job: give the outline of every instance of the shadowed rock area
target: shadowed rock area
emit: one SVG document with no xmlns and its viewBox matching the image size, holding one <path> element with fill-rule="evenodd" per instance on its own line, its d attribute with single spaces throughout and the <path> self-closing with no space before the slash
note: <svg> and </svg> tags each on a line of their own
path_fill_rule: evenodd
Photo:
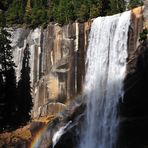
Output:
<svg viewBox="0 0 148 148">
<path fill-rule="evenodd" d="M 148 147 L 148 143 L 147 139 L 148 135 L 148 112 L 147 108 L 148 104 L 148 95 L 147 91 L 148 79 L 148 40 L 146 40 L 138 46 L 138 48 L 134 47 L 136 48 L 131 47 L 131 51 L 129 55 L 127 67 L 127 75 L 124 82 L 124 87 L 125 93 L 123 101 L 119 104 L 121 118 L 120 131 L 119 140 L 120 142 L 119 146 L 122 148 L 126 148 L 124 147 L 131 148 L 146 148 Z M 146 0 L 144 2 L 144 6 L 143 19 L 144 17 L 143 24 L 142 22 L 144 28 L 147 28 L 148 17 L 147 13 L 148 7 L 148 1 Z"/>
<path fill-rule="evenodd" d="M 121 140 L 122 138 L 120 147 L 137 148 L 145 148 L 148 144 L 147 138 L 148 136 L 148 112 L 147 108 L 148 104 L 148 95 L 147 91 L 148 81 L 148 40 L 147 40 L 139 46 L 133 55 L 131 59 L 129 59 L 128 64 L 128 68 L 127 75 L 125 79 L 124 86 L 125 93 L 123 101 L 120 105 L 121 123 L 120 138 Z"/>
</svg>

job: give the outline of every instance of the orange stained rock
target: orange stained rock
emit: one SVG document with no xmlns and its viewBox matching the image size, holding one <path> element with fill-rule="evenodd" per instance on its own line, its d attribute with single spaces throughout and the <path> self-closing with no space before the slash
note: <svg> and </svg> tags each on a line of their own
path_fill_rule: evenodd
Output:
<svg viewBox="0 0 148 148">
<path fill-rule="evenodd" d="M 46 126 L 45 126 L 39 130 L 33 138 L 33 141 L 32 139 L 30 146 L 29 144 L 29 148 L 34 148 L 36 144 L 45 130 L 46 130 Z"/>
<path fill-rule="evenodd" d="M 34 148 L 37 144 L 37 143 L 41 137 L 41 135 L 45 132 L 43 131 L 47 131 L 45 130 L 49 127 L 46 125 L 56 117 L 54 115 L 50 115 L 50 116 L 41 117 L 38 119 L 33 120 L 36 122 L 41 122 L 46 124 L 36 132 L 36 133 L 32 138 L 32 140 L 29 146 L 29 148 Z"/>
<path fill-rule="evenodd" d="M 59 88 L 58 85 L 59 87 L 58 80 L 58 79 L 53 76 L 50 76 L 48 79 L 47 86 L 49 90 L 50 93 L 51 91 L 50 96 L 50 98 L 53 99 L 57 98 L 59 92 Z"/>
<path fill-rule="evenodd" d="M 140 15 L 142 15 L 144 10 L 144 6 L 142 6 L 132 9 L 132 13 L 136 15 L 135 16 L 138 18 L 142 16 Z"/>
<path fill-rule="evenodd" d="M 29 129 L 30 125 L 26 125 L 26 126 L 20 128 L 14 131 L 1 133 L 0 136 L 0 147 L 1 147 L 5 145 L 15 144 L 16 143 L 20 141 L 21 140 L 23 141 L 31 139 L 31 134 Z"/>
<path fill-rule="evenodd" d="M 37 119 L 33 120 L 36 122 L 42 122 L 47 124 L 47 123 L 51 121 L 56 117 L 54 115 L 50 115 L 50 116 L 41 117 Z"/>
</svg>

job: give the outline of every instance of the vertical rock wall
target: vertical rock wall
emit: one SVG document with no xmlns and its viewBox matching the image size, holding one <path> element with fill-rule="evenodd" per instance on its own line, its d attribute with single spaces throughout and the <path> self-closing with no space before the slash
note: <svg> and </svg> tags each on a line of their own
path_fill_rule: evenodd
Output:
<svg viewBox="0 0 148 148">
<path fill-rule="evenodd" d="M 144 14 L 143 12 L 144 20 L 144 27 L 148 28 L 148 0 L 144 0 Z"/>
<path fill-rule="evenodd" d="M 15 29 L 9 28 L 9 30 L 12 34 L 12 46 L 14 49 L 14 60 L 17 66 L 16 68 L 17 80 L 19 80 L 22 66 L 23 52 L 27 45 L 29 46 L 30 52 L 30 60 L 31 74 L 30 72 L 31 84 L 33 89 L 32 93 L 34 105 L 32 112 L 33 117 L 43 116 L 50 113 L 50 109 L 51 104 L 55 103 L 60 109 L 56 109 L 51 113 L 55 112 L 56 115 L 57 110 L 63 109 L 65 103 L 70 100 L 74 98 L 77 94 L 81 93 L 84 79 L 85 71 L 85 56 L 88 43 L 89 34 L 91 25 L 91 22 L 87 22 L 85 23 L 75 23 L 66 25 L 61 27 L 57 24 L 50 23 L 46 29 L 38 28 L 34 30 L 23 28 L 19 28 Z M 143 7 L 133 10 L 131 22 L 131 26 L 129 30 L 129 40 L 128 44 L 129 52 L 129 59 L 131 56 L 138 43 L 137 41 L 139 33 L 142 29 L 142 13 Z"/>
<path fill-rule="evenodd" d="M 134 53 L 138 51 L 136 50 L 139 45 L 139 35 L 141 31 L 142 33 L 143 25 L 143 12 L 144 8 L 143 7 L 140 7 L 136 8 L 132 10 L 131 19 L 131 24 L 129 30 L 128 46 L 128 52 L 127 67 L 127 74 L 128 72 L 133 70 L 134 66 L 133 65 L 135 64 L 129 64 L 132 62 L 133 58 L 134 58 L 136 57 L 132 56 L 136 54 Z"/>
<path fill-rule="evenodd" d="M 129 30 L 129 36 L 128 45 L 129 59 L 130 57 L 136 49 L 139 44 L 139 33 L 142 31 L 143 27 L 143 7 L 139 7 L 137 8 L 136 8 L 132 10 L 131 19 L 131 24 Z"/>
<path fill-rule="evenodd" d="M 73 99 L 75 95 L 79 94 L 82 90 L 82 85 L 84 80 L 85 66 L 85 52 L 87 48 L 89 34 L 91 22 L 88 22 L 80 24 L 78 23 L 69 24 L 61 27 L 57 24 L 49 24 L 47 28 L 43 31 L 40 27 L 34 30 L 31 30 L 23 28 L 13 29 L 8 29 L 12 34 L 12 46 L 14 49 L 14 60 L 17 66 L 16 71 L 18 81 L 20 78 L 20 74 L 22 66 L 23 52 L 25 48 L 29 45 L 30 53 L 31 53 L 30 58 L 30 63 L 31 71 L 30 75 L 33 91 L 32 96 L 33 94 L 33 99 L 34 105 L 32 113 L 33 113 L 33 117 L 43 116 L 49 114 L 49 106 L 54 103 L 58 105 L 55 110 L 55 115 L 58 111 L 57 107 L 63 110 L 64 105 L 68 100 Z"/>
</svg>

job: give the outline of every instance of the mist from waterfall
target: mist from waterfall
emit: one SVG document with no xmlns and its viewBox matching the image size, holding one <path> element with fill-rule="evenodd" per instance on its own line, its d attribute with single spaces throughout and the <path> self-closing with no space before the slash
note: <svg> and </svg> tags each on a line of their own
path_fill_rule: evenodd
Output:
<svg viewBox="0 0 148 148">
<path fill-rule="evenodd" d="M 96 18 L 93 23 L 91 29 L 89 47 L 88 47 L 86 60 L 87 68 L 84 87 L 84 93 L 86 100 L 87 107 L 86 112 L 86 124 L 83 128 L 81 134 L 81 138 L 80 143 L 78 147 L 81 148 L 116 148 L 116 142 L 118 134 L 118 126 L 119 122 L 117 110 L 117 105 L 119 100 L 123 95 L 123 81 L 125 76 L 127 53 L 127 49 L 128 31 L 130 23 L 131 12 L 128 11 L 121 14 L 113 15 L 114 16 L 100 17 Z"/>
</svg>

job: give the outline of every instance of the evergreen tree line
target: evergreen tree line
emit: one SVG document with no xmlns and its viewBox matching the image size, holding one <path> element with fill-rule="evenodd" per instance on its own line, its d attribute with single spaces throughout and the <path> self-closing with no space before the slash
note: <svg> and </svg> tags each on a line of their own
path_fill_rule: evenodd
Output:
<svg viewBox="0 0 148 148">
<path fill-rule="evenodd" d="M 32 103 L 31 91 L 30 82 L 30 75 L 29 77 L 30 71 L 29 62 L 30 54 L 28 46 L 24 50 L 24 55 L 22 65 L 21 75 L 20 79 L 18 83 L 16 81 L 15 64 L 13 60 L 13 51 L 11 45 L 11 41 L 8 39 L 12 36 L 4 29 L 5 23 L 4 19 L 1 17 L 0 22 L 1 22 L 0 27 L 0 131 L 4 131 L 3 130 L 16 128 L 30 120 L 30 112 L 33 104 Z M 1 16 L 2 16 L 3 16 L 3 12 L 1 12 Z"/>
<path fill-rule="evenodd" d="M 5 14 L 7 22 L 7 24 L 11 25 L 16 24 L 27 24 L 27 26 L 34 28 L 40 25 L 46 26 L 46 24 L 50 21 L 56 22 L 63 25 L 64 24 L 78 20 L 79 22 L 83 22 L 95 17 L 100 16 L 110 15 L 118 13 L 125 11 L 126 7 L 125 0 L 2 0 L 3 5 L 4 5 L 7 10 Z M 142 4 L 141 0 L 130 0 L 130 2 L 128 6 L 129 9 L 133 8 Z"/>
</svg>

